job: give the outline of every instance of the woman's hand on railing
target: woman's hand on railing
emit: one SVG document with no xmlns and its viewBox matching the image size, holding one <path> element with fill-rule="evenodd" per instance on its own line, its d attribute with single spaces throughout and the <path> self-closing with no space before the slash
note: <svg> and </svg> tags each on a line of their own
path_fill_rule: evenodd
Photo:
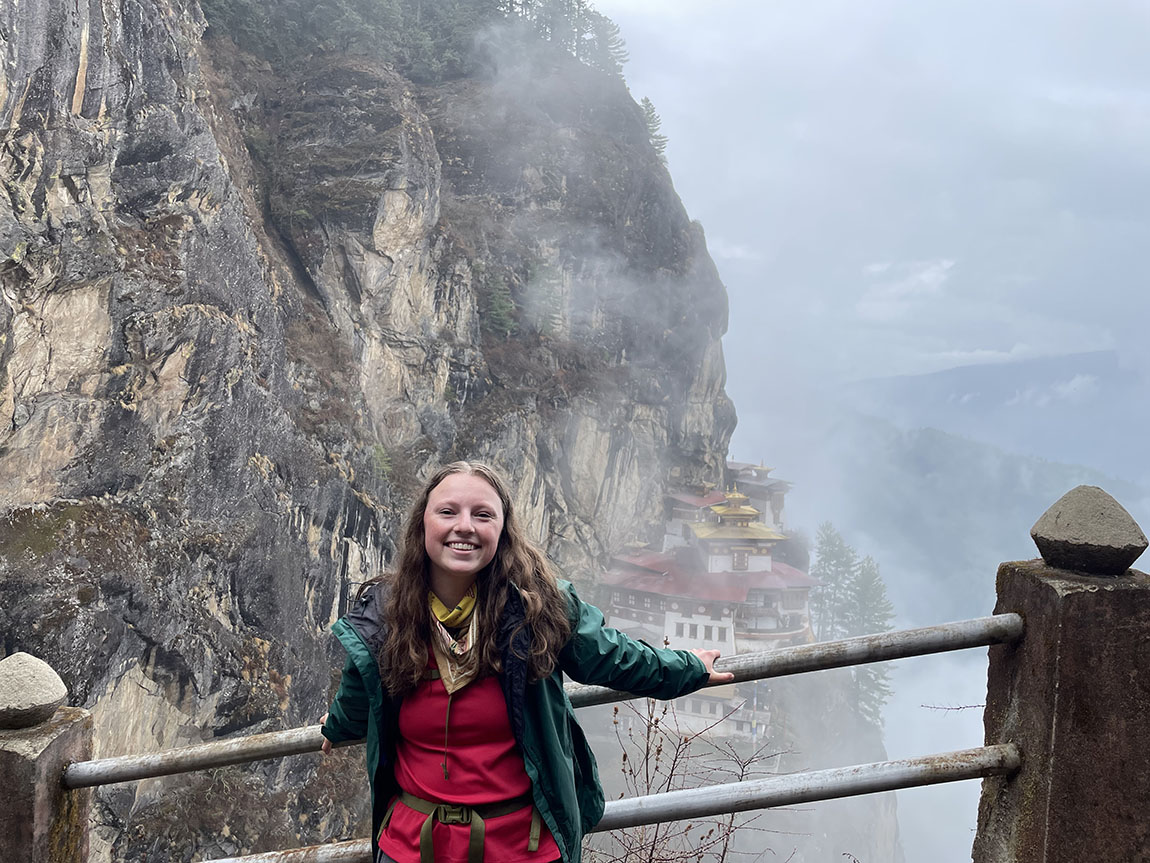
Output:
<svg viewBox="0 0 1150 863">
<path fill-rule="evenodd" d="M 691 649 L 690 652 L 697 656 L 703 663 L 709 674 L 708 684 L 720 684 L 734 682 L 734 674 L 730 672 L 721 672 L 715 671 L 713 666 L 715 661 L 719 658 L 721 652 L 716 649 Z"/>
<path fill-rule="evenodd" d="M 332 744 L 330 740 L 324 737 L 321 747 L 321 750 L 324 755 L 329 755 L 332 749 Z M 325 724 L 328 718 L 328 714 L 326 713 L 320 718 L 319 722 L 321 726 Z"/>
</svg>

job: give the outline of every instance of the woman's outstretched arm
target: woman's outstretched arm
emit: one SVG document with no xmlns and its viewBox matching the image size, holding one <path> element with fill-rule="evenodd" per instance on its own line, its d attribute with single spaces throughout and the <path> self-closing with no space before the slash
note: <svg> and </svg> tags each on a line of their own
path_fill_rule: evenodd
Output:
<svg viewBox="0 0 1150 863">
<path fill-rule="evenodd" d="M 657 648 L 633 639 L 606 625 L 602 612 L 596 607 L 580 600 L 571 584 L 561 581 L 561 589 L 568 600 L 572 627 L 571 636 L 559 655 L 560 668 L 576 682 L 600 685 L 661 699 L 670 699 L 694 691 L 710 682 L 729 682 L 733 677 L 726 673 L 715 672 L 712 665 L 719 654 L 717 650 L 695 651 Z"/>
</svg>

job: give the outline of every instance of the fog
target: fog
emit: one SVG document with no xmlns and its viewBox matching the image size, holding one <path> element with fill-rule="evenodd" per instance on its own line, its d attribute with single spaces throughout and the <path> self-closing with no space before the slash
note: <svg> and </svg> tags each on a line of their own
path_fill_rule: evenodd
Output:
<svg viewBox="0 0 1150 863">
<path fill-rule="evenodd" d="M 632 58 L 625 71 L 634 98 L 650 97 L 661 117 L 669 168 L 690 215 L 700 221 L 730 296 L 730 329 L 724 341 L 730 393 L 740 414 L 731 457 L 767 464 L 796 485 L 788 500 L 788 525 L 810 534 L 829 518 L 858 550 L 879 560 L 902 625 L 921 625 L 991 612 L 997 561 L 1036 556 L 1027 531 L 1046 506 L 1079 481 L 1103 485 L 1145 526 L 1150 522 L 1150 461 L 1136 431 L 1150 421 L 1150 349 L 1145 338 L 1147 259 L 1143 249 L 1150 225 L 1150 56 L 1150 7 L 1133 2 L 870 2 L 603 0 L 595 5 L 620 25 Z M 885 741 L 892 758 L 973 746 L 982 742 L 981 709 L 985 694 L 985 650 L 896 664 Z M 977 804 L 977 782 L 899 793 L 900 825 L 907 861 L 969 861 Z"/>
</svg>

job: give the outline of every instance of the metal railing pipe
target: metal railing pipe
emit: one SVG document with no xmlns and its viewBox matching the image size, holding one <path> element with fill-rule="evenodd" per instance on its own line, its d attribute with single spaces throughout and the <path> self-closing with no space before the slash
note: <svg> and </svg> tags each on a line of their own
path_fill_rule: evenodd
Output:
<svg viewBox="0 0 1150 863">
<path fill-rule="evenodd" d="M 1022 763 L 1018 749 L 1011 743 L 906 759 L 857 765 L 663 793 L 606 802 L 604 816 L 590 832 L 601 832 L 654 823 L 684 820 L 935 784 L 1016 773 Z M 210 863 L 371 863 L 371 841 L 365 839 L 216 860 Z"/>
<path fill-rule="evenodd" d="M 723 657 L 716 664 L 716 670 L 734 672 L 736 682 L 771 678 L 822 670 L 1018 641 L 1023 636 L 1024 624 L 1020 614 L 1009 613 L 944 624 L 746 654 Z M 574 707 L 581 707 L 631 699 L 637 696 L 603 687 L 571 685 L 566 689 Z"/>
<path fill-rule="evenodd" d="M 602 818 L 590 832 L 600 832 L 652 823 L 682 820 L 936 784 L 1018 772 L 1021 762 L 1019 751 L 1013 744 L 1001 744 L 914 758 L 814 771 L 701 788 L 681 790 L 609 802 Z"/>
<path fill-rule="evenodd" d="M 136 780 L 231 765 L 284 756 L 318 751 L 323 741 L 319 724 L 279 731 L 221 740 L 143 755 L 122 756 L 72 763 L 65 769 L 62 781 L 65 788 L 74 789 Z"/>
<path fill-rule="evenodd" d="M 1023 635 L 1023 620 L 1018 614 L 1004 614 L 946 624 L 725 657 L 715 665 L 720 670 L 734 672 L 736 682 L 754 680 L 1016 641 Z M 65 770 L 62 784 L 69 789 L 135 780 L 317 751 L 323 740 L 317 725 L 300 728 L 211 742 L 147 755 L 124 756 L 74 763 Z M 634 699 L 636 695 L 603 687 L 568 684 L 566 690 L 575 708 Z M 356 740 L 341 745 L 356 745 Z"/>
<path fill-rule="evenodd" d="M 216 858 L 204 863 L 373 863 L 372 842 L 368 839 L 353 840 L 279 851 L 266 852 L 238 857 Z"/>
</svg>

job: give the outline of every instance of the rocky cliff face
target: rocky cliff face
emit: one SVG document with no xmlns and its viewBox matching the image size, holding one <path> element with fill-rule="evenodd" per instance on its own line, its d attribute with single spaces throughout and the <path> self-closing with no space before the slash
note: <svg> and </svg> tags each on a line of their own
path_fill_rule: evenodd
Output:
<svg viewBox="0 0 1150 863">
<path fill-rule="evenodd" d="M 587 582 L 600 555 L 656 522 L 664 483 L 717 477 L 735 416 L 722 389 L 726 299 L 698 227 L 690 223 L 647 139 L 641 115 L 621 83 L 543 47 L 510 63 L 490 62 L 478 77 L 419 88 L 383 66 L 345 57 L 314 57 L 306 73 L 280 74 L 220 38 L 203 40 L 204 21 L 195 1 L 20 0 L 1 7 L 0 287 L 0 639 L 5 653 L 23 649 L 49 661 L 69 684 L 73 702 L 95 710 L 98 754 L 139 752 L 315 721 L 327 702 L 336 649 L 325 631 L 356 584 L 384 569 L 409 495 L 433 464 L 462 456 L 492 461 L 510 474 L 528 525 L 574 578 Z M 350 835 L 364 810 L 346 789 L 360 782 L 355 754 L 322 762 L 311 758 L 105 789 L 98 796 L 93 859 L 185 860 Z"/>
</svg>

